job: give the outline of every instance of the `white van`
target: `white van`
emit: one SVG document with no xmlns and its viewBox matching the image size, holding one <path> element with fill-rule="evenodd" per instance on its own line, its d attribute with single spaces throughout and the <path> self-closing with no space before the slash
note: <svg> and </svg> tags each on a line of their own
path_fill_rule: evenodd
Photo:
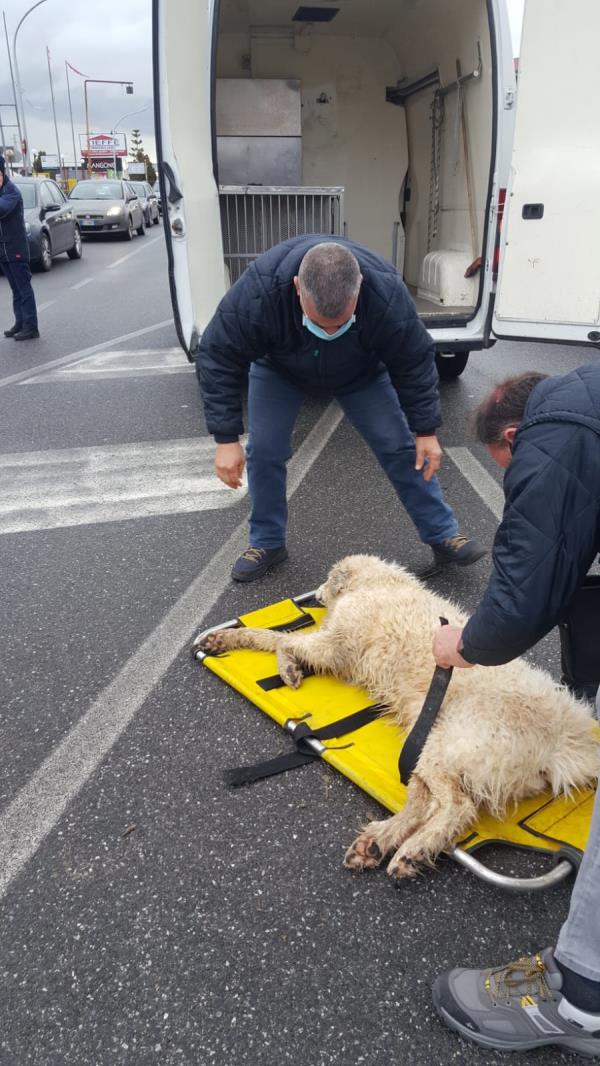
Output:
<svg viewBox="0 0 600 1066">
<path fill-rule="evenodd" d="M 453 378 L 463 371 L 470 351 L 491 346 L 497 338 L 534 338 L 594 345 L 600 344 L 600 125 L 599 0 L 527 0 L 519 71 L 518 106 L 506 0 L 297 0 L 154 0 L 155 115 L 172 298 L 180 341 L 192 359 L 202 331 L 228 286 L 254 257 L 281 240 L 307 231 L 346 235 L 374 249 L 398 267 L 436 344 L 440 375 Z"/>
</svg>

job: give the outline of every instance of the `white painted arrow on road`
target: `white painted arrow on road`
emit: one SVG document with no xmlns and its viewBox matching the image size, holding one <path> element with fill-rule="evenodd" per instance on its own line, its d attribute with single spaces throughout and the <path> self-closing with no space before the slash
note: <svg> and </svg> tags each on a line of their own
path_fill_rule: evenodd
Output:
<svg viewBox="0 0 600 1066">
<path fill-rule="evenodd" d="M 215 445 L 211 438 L 158 442 L 146 442 L 117 446 L 107 446 L 12 454 L 0 457 L 0 534 L 64 527 L 103 522 L 114 522 L 143 517 L 226 508 L 238 502 L 246 494 L 246 487 L 236 491 L 227 488 L 216 477 L 213 466 Z"/>
</svg>

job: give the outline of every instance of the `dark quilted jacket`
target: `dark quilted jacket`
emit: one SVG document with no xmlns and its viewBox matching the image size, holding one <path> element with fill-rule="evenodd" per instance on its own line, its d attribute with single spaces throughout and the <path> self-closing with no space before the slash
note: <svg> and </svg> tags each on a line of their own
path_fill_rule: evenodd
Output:
<svg viewBox="0 0 600 1066">
<path fill-rule="evenodd" d="M 201 340 L 197 365 L 208 429 L 219 442 L 235 441 L 243 431 L 242 394 L 250 362 L 267 362 L 283 376 L 310 392 L 323 395 L 354 391 L 372 381 L 382 363 L 387 367 L 412 431 L 419 433 L 433 432 L 441 423 L 433 342 L 417 316 L 412 299 L 396 270 L 379 256 L 353 241 L 335 238 L 336 242 L 347 245 L 358 259 L 363 277 L 354 326 L 336 341 L 321 341 L 302 326 L 302 313 L 293 283 L 304 254 L 314 245 L 330 238 L 313 235 L 295 238 L 278 245 L 256 259 L 222 299 Z"/>
<path fill-rule="evenodd" d="M 0 192 L 0 261 L 11 262 L 29 262 L 30 256 L 28 243 L 25 228 L 23 202 L 21 193 L 16 184 L 6 178 Z"/>
<path fill-rule="evenodd" d="M 585 366 L 567 375 L 542 381 L 533 391 L 516 438 L 511 462 L 504 479 L 505 502 L 504 516 L 495 538 L 492 575 L 479 608 L 467 624 L 463 636 L 465 658 L 472 663 L 495 665 L 506 663 L 530 648 L 558 623 L 600 549 L 600 364 Z"/>
</svg>

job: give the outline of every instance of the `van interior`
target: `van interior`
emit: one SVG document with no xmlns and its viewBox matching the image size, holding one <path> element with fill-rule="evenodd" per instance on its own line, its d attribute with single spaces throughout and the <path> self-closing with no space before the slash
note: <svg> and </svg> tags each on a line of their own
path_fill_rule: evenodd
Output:
<svg viewBox="0 0 600 1066">
<path fill-rule="evenodd" d="M 397 266 L 414 297 L 420 314 L 433 325 L 466 321 L 476 313 L 479 289 L 478 260 L 483 254 L 493 143 L 493 61 L 487 0 L 315 0 L 307 7 L 299 0 L 219 0 L 214 105 L 223 238 L 230 277 L 234 280 L 252 257 L 278 241 L 302 232 L 341 233 L 374 249 Z"/>
</svg>

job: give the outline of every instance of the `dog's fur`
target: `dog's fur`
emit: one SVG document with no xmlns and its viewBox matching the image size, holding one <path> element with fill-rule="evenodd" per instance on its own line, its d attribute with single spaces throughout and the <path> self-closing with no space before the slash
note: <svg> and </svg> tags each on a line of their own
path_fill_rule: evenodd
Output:
<svg viewBox="0 0 600 1066">
<path fill-rule="evenodd" d="M 440 852 L 448 850 L 476 818 L 480 806 L 500 817 L 508 806 L 549 787 L 556 794 L 589 785 L 598 774 L 600 763 L 589 710 L 544 672 L 518 659 L 505 666 L 455 670 L 438 718 L 426 742 L 408 786 L 406 804 L 397 815 L 367 825 L 346 853 L 346 865 L 356 870 L 377 866 L 387 854 L 392 856 L 387 869 L 394 878 L 412 876 L 421 864 L 432 862 Z M 333 567 L 317 595 L 328 609 L 321 629 L 309 634 L 278 633 L 267 630 L 236 628 L 219 631 L 197 641 L 203 650 L 214 653 L 241 647 L 276 652 L 281 678 L 293 689 L 301 684 L 304 667 L 364 688 L 373 701 L 385 705 L 403 730 L 409 731 L 420 712 L 435 666 L 430 646 L 441 615 L 457 626 L 467 621 L 455 604 L 432 593 L 403 568 L 371 556 L 357 555 L 343 559 Z"/>
</svg>

